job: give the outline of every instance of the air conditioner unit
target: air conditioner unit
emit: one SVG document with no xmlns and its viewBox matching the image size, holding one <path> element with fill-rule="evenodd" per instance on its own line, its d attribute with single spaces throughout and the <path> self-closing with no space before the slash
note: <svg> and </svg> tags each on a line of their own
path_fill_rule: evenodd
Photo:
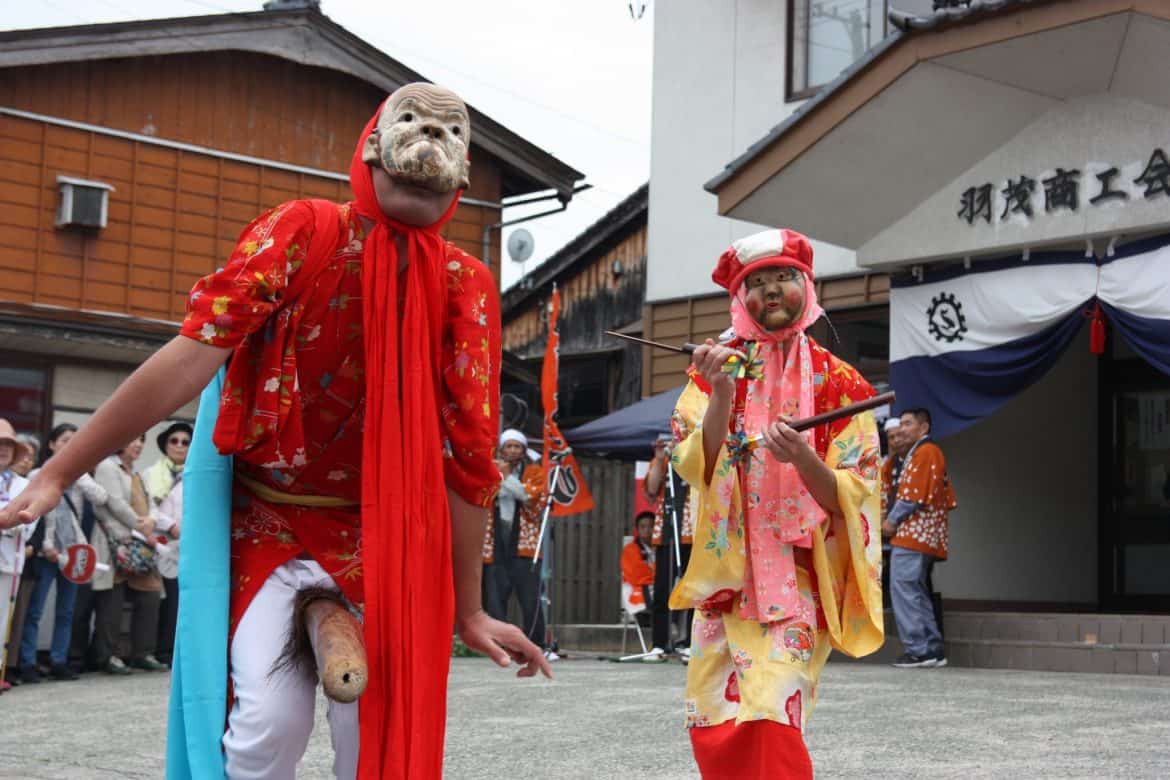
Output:
<svg viewBox="0 0 1170 780">
<path fill-rule="evenodd" d="M 107 224 L 108 204 L 108 194 L 116 188 L 109 184 L 59 175 L 57 179 L 60 197 L 55 223 L 57 227 L 105 228 Z"/>
</svg>

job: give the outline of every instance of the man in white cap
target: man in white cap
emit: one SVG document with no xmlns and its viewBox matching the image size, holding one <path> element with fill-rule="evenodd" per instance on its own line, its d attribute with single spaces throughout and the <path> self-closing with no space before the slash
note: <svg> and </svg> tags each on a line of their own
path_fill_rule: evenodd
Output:
<svg viewBox="0 0 1170 780">
<path fill-rule="evenodd" d="M 882 516 L 884 520 L 889 510 L 893 505 L 893 490 L 895 489 L 909 444 L 905 441 L 904 432 L 900 430 L 900 417 L 892 416 L 886 420 L 883 427 L 886 435 L 887 445 L 887 453 L 883 461 L 882 474 Z"/>
<path fill-rule="evenodd" d="M 10 628 L 11 611 L 24 562 L 26 541 L 35 530 L 35 524 L 0 530 L 0 628 L 4 631 L 3 642 L 0 646 L 0 654 L 4 653 Z M 26 454 L 27 445 L 17 439 L 15 431 L 7 419 L 0 418 L 0 510 L 4 507 L 23 490 L 28 481 L 13 470 L 14 463 Z M 11 686 L 0 676 L 0 692 Z M 2 667 L 16 659 L 3 659 Z"/>
<path fill-rule="evenodd" d="M 514 591 L 522 609 L 524 631 L 532 641 L 544 648 L 546 635 L 544 615 L 540 607 L 541 570 L 539 565 L 534 565 L 544 502 L 546 480 L 543 467 L 528 460 L 528 441 L 523 432 L 508 428 L 500 434 L 497 465 L 503 478 L 495 504 L 495 510 L 487 525 L 484 546 L 484 606 L 489 615 L 498 620 L 505 620 L 510 596 Z"/>
</svg>

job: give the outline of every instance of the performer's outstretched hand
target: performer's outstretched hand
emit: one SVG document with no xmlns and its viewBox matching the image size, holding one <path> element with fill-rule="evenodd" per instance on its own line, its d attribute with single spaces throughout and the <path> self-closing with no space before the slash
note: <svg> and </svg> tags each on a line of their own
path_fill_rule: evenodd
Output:
<svg viewBox="0 0 1170 780">
<path fill-rule="evenodd" d="M 61 484 L 42 471 L 33 478 L 28 486 L 7 505 L 4 509 L 0 510 L 0 529 L 5 529 L 32 522 L 57 506 L 61 499 L 65 485 Z"/>
<path fill-rule="evenodd" d="M 539 671 L 551 679 L 551 667 L 539 647 L 529 640 L 516 626 L 493 619 L 481 609 L 465 619 L 458 621 L 456 628 L 461 639 L 468 648 L 486 655 L 501 667 L 507 667 L 513 661 L 523 666 L 517 673 L 517 677 L 533 677 Z"/>
</svg>

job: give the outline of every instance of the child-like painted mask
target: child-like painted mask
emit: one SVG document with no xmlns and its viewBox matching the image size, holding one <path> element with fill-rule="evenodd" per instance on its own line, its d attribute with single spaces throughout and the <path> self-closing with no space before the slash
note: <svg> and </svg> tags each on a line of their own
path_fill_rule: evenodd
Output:
<svg viewBox="0 0 1170 780">
<path fill-rule="evenodd" d="M 798 268 L 787 266 L 777 267 L 766 267 L 748 274 L 743 283 L 745 295 L 744 302 L 747 310 L 754 320 L 767 330 L 776 331 L 788 327 L 798 321 L 804 309 L 806 299 L 805 290 L 805 276 Z"/>
<path fill-rule="evenodd" d="M 448 193 L 469 187 L 468 149 L 470 140 L 470 120 L 465 104 L 455 93 L 443 87 L 426 83 L 412 83 L 399 88 L 385 101 L 374 131 L 368 136 L 362 155 L 363 162 L 379 165 L 396 181 L 424 188 L 435 193 Z"/>
<path fill-rule="evenodd" d="M 738 240 L 721 255 L 712 276 L 713 281 L 726 289 L 742 303 L 742 312 L 767 331 L 779 331 L 798 324 L 804 316 L 810 300 L 815 304 L 815 291 L 807 288 L 813 277 L 813 249 L 807 238 L 798 232 L 787 229 L 769 229 Z M 749 323 L 741 322 L 739 327 L 747 327 Z"/>
</svg>

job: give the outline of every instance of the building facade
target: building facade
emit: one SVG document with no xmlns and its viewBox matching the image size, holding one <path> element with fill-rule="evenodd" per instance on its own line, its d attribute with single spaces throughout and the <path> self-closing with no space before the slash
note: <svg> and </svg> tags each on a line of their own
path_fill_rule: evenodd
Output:
<svg viewBox="0 0 1170 780">
<path fill-rule="evenodd" d="M 961 506 L 951 517 L 951 559 L 935 571 L 935 583 L 946 599 L 948 655 L 959 664 L 1037 669 L 1165 674 L 1170 606 L 1170 326 L 1170 164 L 1166 156 L 1170 101 L 1163 50 L 1170 42 L 1170 9 L 1163 3 L 1116 0 L 953 4 L 933 14 L 893 15 L 898 29 L 801 110 L 762 135 L 707 185 L 725 216 L 794 226 L 853 251 L 860 267 L 890 275 L 890 376 L 902 407 L 925 406 L 933 413 Z"/>
<path fill-rule="evenodd" d="M 425 79 L 329 20 L 312 7 L 283 10 L 0 33 L 0 308 L 0 412 L 23 431 L 38 433 L 63 420 L 83 421 L 129 372 L 176 332 L 191 285 L 227 258 L 242 228 L 266 209 L 296 198 L 349 199 L 348 167 L 360 130 L 386 95 L 401 84 Z M 472 184 L 445 233 L 449 240 L 484 260 L 499 277 L 499 222 L 508 197 L 548 191 L 567 201 L 580 174 L 472 108 Z M 178 415 L 193 416 L 193 404 Z"/>
<path fill-rule="evenodd" d="M 777 224 L 802 231 L 813 240 L 819 297 L 836 330 L 839 344 L 824 323 L 813 334 L 879 383 L 885 380 L 888 280 L 885 273 L 859 267 L 851 248 L 836 244 L 788 217 L 788 202 L 778 203 L 767 213 L 745 217 L 718 212 L 715 198 L 702 188 L 713 172 L 747 150 L 772 127 L 795 112 L 845 68 L 879 44 L 889 30 L 887 0 L 785 0 L 675 0 L 655 7 L 655 30 L 646 332 L 648 338 L 674 343 L 716 336 L 729 325 L 726 296 L 709 278 L 718 257 L 734 240 Z M 661 392 L 681 384 L 686 358 L 660 352 L 647 355 L 645 394 Z M 894 0 L 898 9 L 929 10 L 931 0 Z M 828 179 L 815 189 L 822 193 L 834 185 Z"/>
<path fill-rule="evenodd" d="M 561 307 L 559 323 L 560 341 L 559 421 L 563 430 L 574 427 L 640 400 L 642 393 L 642 349 L 605 333 L 607 329 L 640 336 L 647 256 L 647 185 L 642 186 L 505 293 L 502 302 L 504 350 L 524 360 L 538 375 L 547 339 L 547 301 L 555 284 L 560 292 Z M 523 397 L 538 409 L 539 398 Z M 525 387 L 515 387 L 514 392 L 527 393 Z"/>
<path fill-rule="evenodd" d="M 506 292 L 501 303 L 505 353 L 520 361 L 529 376 L 540 376 L 547 340 L 547 309 L 554 284 L 560 293 L 559 337 L 558 422 L 563 432 L 635 402 L 642 397 L 642 348 L 605 333 L 606 329 L 640 336 L 645 285 L 648 188 L 643 185 Z M 584 647 L 580 625 L 614 624 L 620 613 L 620 552 L 633 515 L 634 465 L 580 454 L 577 458 L 595 502 L 595 510 L 555 520 L 556 548 L 551 587 L 551 618 L 562 643 Z M 523 426 L 531 440 L 540 439 L 543 416 L 538 383 L 519 377 L 511 381 L 506 375 L 502 392 L 523 403 Z M 520 425 L 519 418 L 507 422 Z"/>
</svg>

